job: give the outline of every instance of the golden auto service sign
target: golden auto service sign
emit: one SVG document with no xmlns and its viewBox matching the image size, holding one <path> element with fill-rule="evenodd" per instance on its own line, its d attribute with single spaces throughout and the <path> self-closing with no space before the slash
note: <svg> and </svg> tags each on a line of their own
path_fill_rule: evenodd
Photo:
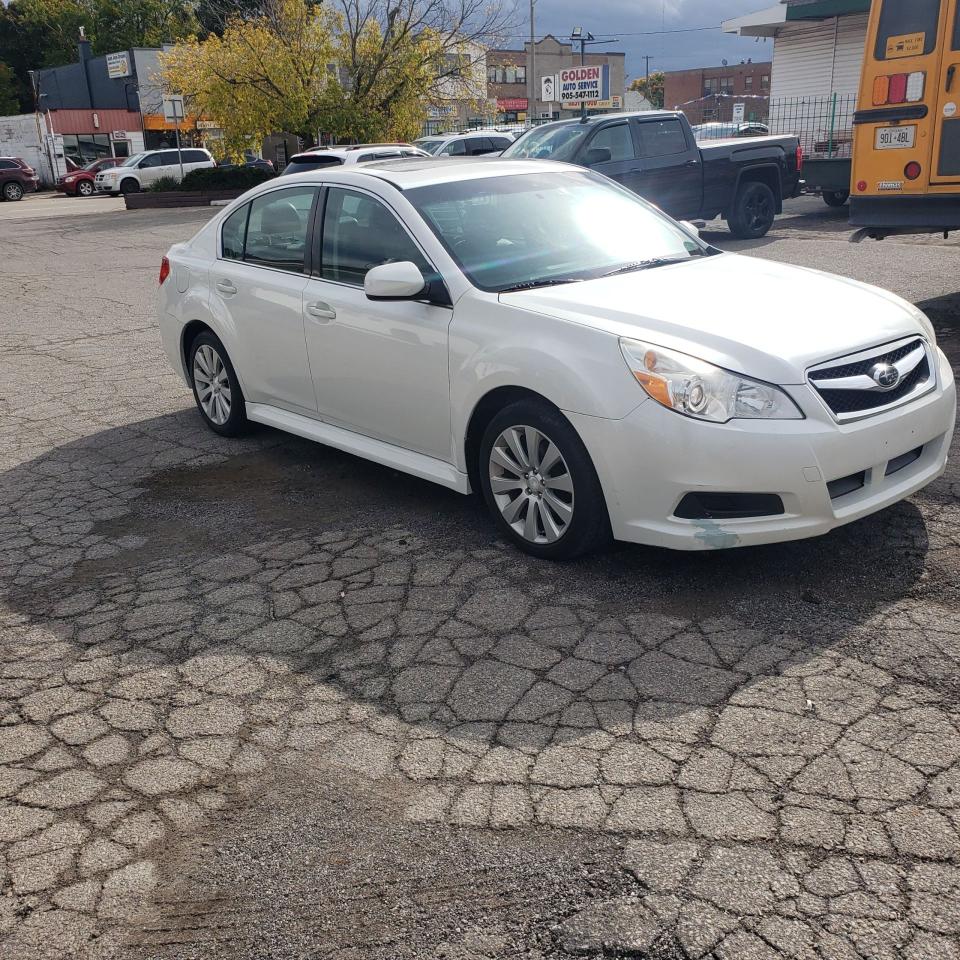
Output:
<svg viewBox="0 0 960 960">
<path fill-rule="evenodd" d="M 577 103 L 585 101 L 603 101 L 609 99 L 609 65 L 582 66 L 561 70 L 558 75 L 561 103 Z"/>
</svg>

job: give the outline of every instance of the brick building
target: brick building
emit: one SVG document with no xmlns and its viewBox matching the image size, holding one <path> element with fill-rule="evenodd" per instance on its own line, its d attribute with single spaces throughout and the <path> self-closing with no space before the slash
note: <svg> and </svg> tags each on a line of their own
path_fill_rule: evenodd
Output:
<svg viewBox="0 0 960 960">
<path fill-rule="evenodd" d="M 665 77 L 665 91 L 664 104 L 667 109 L 683 108 L 692 124 L 711 121 L 730 121 L 736 97 L 745 104 L 745 117 L 763 119 L 767 114 L 767 101 L 770 95 L 771 63 L 746 61 L 738 64 L 666 72 Z"/>
</svg>

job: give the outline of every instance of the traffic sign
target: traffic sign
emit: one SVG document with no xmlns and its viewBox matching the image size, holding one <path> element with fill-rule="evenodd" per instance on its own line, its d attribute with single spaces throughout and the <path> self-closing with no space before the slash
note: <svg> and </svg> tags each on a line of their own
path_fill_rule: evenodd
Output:
<svg viewBox="0 0 960 960">
<path fill-rule="evenodd" d="M 549 75 L 541 77 L 541 101 L 545 103 L 551 103 L 556 99 L 557 79 L 555 75 Z"/>
</svg>

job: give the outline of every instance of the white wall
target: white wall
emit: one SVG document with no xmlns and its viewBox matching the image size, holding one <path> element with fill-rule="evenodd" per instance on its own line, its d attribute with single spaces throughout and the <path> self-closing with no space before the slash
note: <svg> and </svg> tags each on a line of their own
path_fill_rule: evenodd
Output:
<svg viewBox="0 0 960 960">
<path fill-rule="evenodd" d="M 43 185 L 49 187 L 54 185 L 54 179 L 48 157 L 42 144 L 35 113 L 0 117 L 0 155 L 20 157 L 36 170 Z"/>
<path fill-rule="evenodd" d="M 800 97 L 808 98 L 829 96 L 836 93 L 842 96 L 855 96 L 858 90 L 867 30 L 867 14 L 855 14 L 819 21 L 788 23 L 778 31 L 775 40 L 771 84 L 771 98 Z"/>
</svg>

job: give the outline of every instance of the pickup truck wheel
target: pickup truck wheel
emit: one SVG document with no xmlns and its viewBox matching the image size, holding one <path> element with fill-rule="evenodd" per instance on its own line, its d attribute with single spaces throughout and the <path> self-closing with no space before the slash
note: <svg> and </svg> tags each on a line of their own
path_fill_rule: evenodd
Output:
<svg viewBox="0 0 960 960">
<path fill-rule="evenodd" d="M 757 239 L 766 235 L 774 222 L 776 207 L 774 194 L 766 184 L 759 182 L 749 182 L 741 186 L 734 201 L 733 208 L 727 219 L 728 228 L 735 237 L 743 239 Z"/>
<path fill-rule="evenodd" d="M 842 207 L 847 201 L 850 195 L 849 191 L 822 191 L 822 197 L 825 203 L 831 207 Z"/>
<path fill-rule="evenodd" d="M 127 194 L 140 192 L 141 188 L 139 183 L 135 178 L 128 177 L 121 182 L 120 187 L 120 194 Z"/>
</svg>

